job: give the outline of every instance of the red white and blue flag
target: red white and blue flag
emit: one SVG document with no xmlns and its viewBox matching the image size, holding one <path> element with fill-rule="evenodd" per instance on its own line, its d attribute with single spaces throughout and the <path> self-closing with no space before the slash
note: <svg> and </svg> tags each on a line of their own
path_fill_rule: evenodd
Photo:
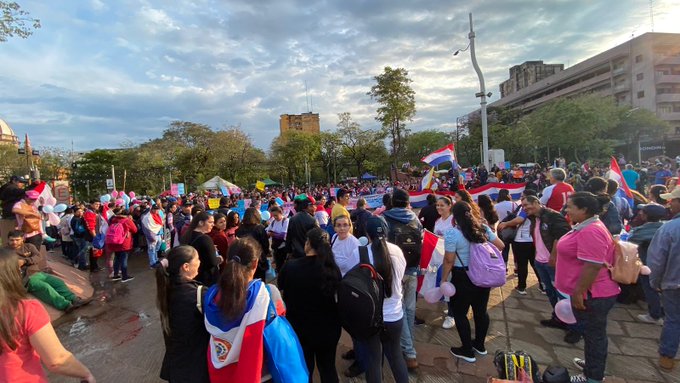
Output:
<svg viewBox="0 0 680 383">
<path fill-rule="evenodd" d="M 419 266 L 421 270 L 421 274 L 418 278 L 418 283 L 417 290 L 422 294 L 436 287 L 440 287 L 442 275 L 442 268 L 444 257 L 444 239 L 427 230 L 424 231 L 421 253 L 421 258 Z"/>
<path fill-rule="evenodd" d="M 478 196 L 484 194 L 489 196 L 492 200 L 496 199 L 500 190 L 505 189 L 509 190 L 512 200 L 519 200 L 523 191 L 526 189 L 526 183 L 515 183 L 511 184 L 499 183 L 490 183 L 478 188 L 468 190 L 476 202 Z M 429 191 L 421 191 L 417 192 L 409 192 L 410 198 L 410 205 L 414 208 L 421 208 L 427 206 L 427 195 L 432 193 Z M 447 195 L 452 196 L 455 192 L 447 191 L 438 191 L 435 193 L 437 197 Z"/>
<path fill-rule="evenodd" d="M 226 320 L 217 304 L 217 298 L 219 291 L 216 285 L 210 288 L 205 298 L 205 326 L 210 335 L 210 340 L 208 350 L 208 367 L 211 382 L 227 382 L 260 383 L 262 376 L 262 368 L 264 360 L 263 336 L 270 296 L 263 282 L 259 280 L 253 280 L 249 286 L 247 295 L 246 310 L 242 318 L 232 321 Z"/>
<path fill-rule="evenodd" d="M 622 172 L 616 159 L 612 155 L 610 165 L 610 170 L 608 173 L 608 179 L 612 179 L 618 182 L 619 186 L 619 190 L 622 190 L 628 198 L 633 199 L 633 195 L 623 176 Z"/>
<path fill-rule="evenodd" d="M 447 162 L 451 162 L 454 169 L 458 167 L 456 159 L 455 151 L 453 143 L 448 145 L 437 150 L 426 156 L 421 159 L 421 161 L 426 163 L 433 167 L 441 164 Z"/>
</svg>

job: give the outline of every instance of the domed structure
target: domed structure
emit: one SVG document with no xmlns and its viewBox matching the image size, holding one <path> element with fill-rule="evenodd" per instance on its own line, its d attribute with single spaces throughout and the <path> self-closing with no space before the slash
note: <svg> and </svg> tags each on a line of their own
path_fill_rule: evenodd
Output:
<svg viewBox="0 0 680 383">
<path fill-rule="evenodd" d="M 4 120 L 0 119 L 0 144 L 10 144 L 15 146 L 19 146 L 19 142 L 18 138 L 12 129 Z"/>
</svg>

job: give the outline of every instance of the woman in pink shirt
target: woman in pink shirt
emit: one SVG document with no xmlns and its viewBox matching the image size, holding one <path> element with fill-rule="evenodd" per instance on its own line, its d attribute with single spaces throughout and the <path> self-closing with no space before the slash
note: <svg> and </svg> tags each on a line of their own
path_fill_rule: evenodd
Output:
<svg viewBox="0 0 680 383">
<path fill-rule="evenodd" d="M 38 300 L 27 298 L 25 289 L 21 280 L 19 259 L 15 251 L 8 248 L 1 248 L 0 254 L 0 382 L 27 383 L 39 383 L 48 382 L 42 364 L 51 372 L 56 374 L 78 378 L 85 382 L 94 383 L 95 379 L 89 370 L 68 351 L 61 344 L 50 322 L 50 318 L 46 310 Z"/>
<path fill-rule="evenodd" d="M 597 196 L 588 192 L 576 192 L 569 197 L 566 207 L 567 214 L 575 225 L 571 231 L 563 236 L 557 244 L 557 253 L 555 287 L 562 295 L 570 296 L 572 308 L 577 321 L 577 326 L 583 330 L 585 359 L 574 358 L 574 363 L 583 370 L 583 374 L 572 377 L 571 382 L 601 382 L 604 378 L 608 346 L 608 341 L 606 329 L 608 313 L 614 305 L 621 288 L 612 280 L 605 264 L 614 264 L 615 252 L 615 244 L 609 232 L 598 216 L 609 202 L 608 196 Z"/>
</svg>

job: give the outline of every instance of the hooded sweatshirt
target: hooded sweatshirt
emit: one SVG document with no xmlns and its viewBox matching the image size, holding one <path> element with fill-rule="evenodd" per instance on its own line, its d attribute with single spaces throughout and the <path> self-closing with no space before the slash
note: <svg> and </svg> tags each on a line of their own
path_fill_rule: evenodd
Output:
<svg viewBox="0 0 680 383">
<path fill-rule="evenodd" d="M 414 212 L 406 208 L 393 208 L 383 213 L 389 228 L 388 241 L 399 245 L 396 238 L 393 238 L 393 226 L 395 222 L 410 226 L 419 231 L 421 235 L 421 241 L 423 228 L 422 224 Z M 416 256 L 409 257 L 407 249 L 402 248 L 406 258 L 407 268 L 418 267 L 420 260 L 420 251 L 417 252 Z"/>
</svg>

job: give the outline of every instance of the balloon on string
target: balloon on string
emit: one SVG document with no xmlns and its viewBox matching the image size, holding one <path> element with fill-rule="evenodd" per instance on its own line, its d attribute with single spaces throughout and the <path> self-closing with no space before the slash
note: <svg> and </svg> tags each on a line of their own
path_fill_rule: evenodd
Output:
<svg viewBox="0 0 680 383">
<path fill-rule="evenodd" d="M 443 296 L 441 289 L 439 287 L 435 287 L 435 288 L 429 290 L 424 293 L 424 297 L 426 301 L 427 302 L 433 304 L 439 302 Z"/>
<path fill-rule="evenodd" d="M 119 195 L 120 198 L 122 198 L 126 205 L 130 203 L 131 200 L 129 196 L 124 194 L 121 196 Z"/>
<path fill-rule="evenodd" d="M 271 217 L 270 212 L 268 211 L 262 211 L 261 213 L 261 217 L 263 221 L 268 221 Z"/>
<path fill-rule="evenodd" d="M 649 275 L 651 274 L 651 270 L 647 265 L 643 265 L 640 270 L 640 274 L 643 275 Z"/>
<path fill-rule="evenodd" d="M 284 201 L 280 198 L 278 196 L 275 200 L 279 206 L 283 206 L 284 205 Z"/>
<path fill-rule="evenodd" d="M 42 208 L 43 213 L 50 214 L 50 213 L 54 213 L 54 207 L 50 205 L 44 205 Z"/>
<path fill-rule="evenodd" d="M 60 219 L 57 215 L 53 213 L 49 213 L 48 216 L 48 221 L 52 226 L 56 226 L 59 225 L 60 221 Z"/>
<path fill-rule="evenodd" d="M 100 202 L 103 203 L 107 203 L 111 200 L 112 196 L 108 194 L 107 194 L 100 196 Z"/>
<path fill-rule="evenodd" d="M 455 287 L 452 283 L 448 282 L 443 282 L 440 287 L 441 293 L 442 291 L 443 296 L 448 297 L 455 295 L 456 291 Z"/>
<path fill-rule="evenodd" d="M 120 198 L 119 198 L 115 200 L 115 205 L 117 206 L 121 206 L 125 205 L 125 203 L 124 199 Z"/>
<path fill-rule="evenodd" d="M 114 190 L 110 193 L 110 194 L 112 198 L 117 198 L 118 196 L 118 191 Z"/>
<path fill-rule="evenodd" d="M 61 213 L 65 211 L 68 208 L 66 204 L 61 203 L 54 206 L 54 213 Z"/>
<path fill-rule="evenodd" d="M 131 199 L 133 199 L 137 196 L 136 195 L 134 191 L 130 191 L 128 194 Z"/>
<path fill-rule="evenodd" d="M 570 299 L 563 299 L 558 301 L 554 309 L 556 315 L 558 319 L 567 324 L 576 324 L 576 319 L 574 315 L 573 310 Z"/>
<path fill-rule="evenodd" d="M 51 196 L 46 199 L 45 204 L 48 205 L 53 206 L 57 204 L 57 201 L 55 197 Z"/>
</svg>

